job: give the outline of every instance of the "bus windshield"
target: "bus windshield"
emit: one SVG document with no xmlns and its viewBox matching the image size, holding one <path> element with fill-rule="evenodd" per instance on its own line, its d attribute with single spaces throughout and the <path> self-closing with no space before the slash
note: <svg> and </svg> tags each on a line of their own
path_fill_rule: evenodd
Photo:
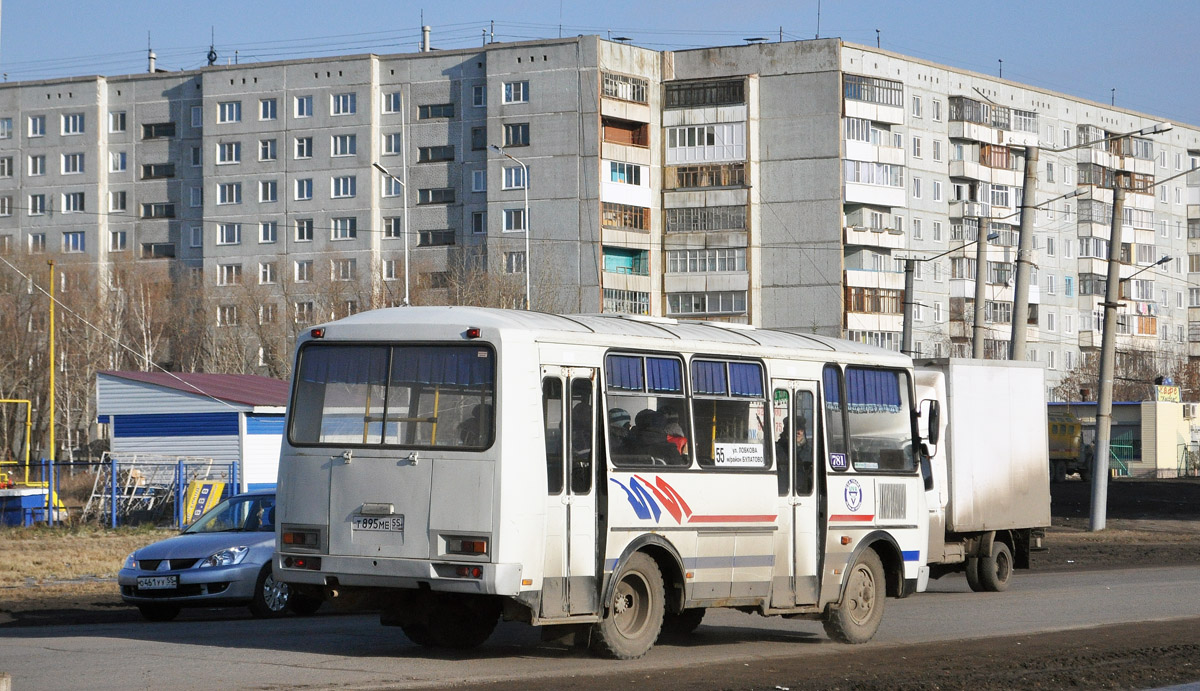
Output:
<svg viewBox="0 0 1200 691">
<path fill-rule="evenodd" d="M 389 445 L 433 448 L 444 447 L 485 449 L 491 445 L 494 438 L 494 354 L 490 348 L 477 345 L 419 345 L 409 346 L 310 344 L 301 349 L 292 404 L 289 440 L 294 445 Z"/>
</svg>

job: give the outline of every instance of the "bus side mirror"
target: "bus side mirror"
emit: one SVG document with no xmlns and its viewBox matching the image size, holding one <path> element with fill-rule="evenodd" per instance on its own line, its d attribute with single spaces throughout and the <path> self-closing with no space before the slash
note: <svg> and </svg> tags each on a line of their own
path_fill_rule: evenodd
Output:
<svg viewBox="0 0 1200 691">
<path fill-rule="evenodd" d="M 922 411 L 921 415 L 927 422 L 926 426 L 927 430 L 926 441 L 932 445 L 937 445 L 940 438 L 940 406 L 939 401 L 931 399 L 922 400 Z"/>
</svg>

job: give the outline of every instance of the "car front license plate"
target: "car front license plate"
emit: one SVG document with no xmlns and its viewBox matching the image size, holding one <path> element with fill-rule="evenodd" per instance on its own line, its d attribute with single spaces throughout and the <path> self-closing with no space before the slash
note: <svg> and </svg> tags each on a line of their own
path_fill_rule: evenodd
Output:
<svg viewBox="0 0 1200 691">
<path fill-rule="evenodd" d="M 404 532 L 404 516 L 400 515 L 381 517 L 356 516 L 352 518 L 352 530 L 365 531 Z"/>
<path fill-rule="evenodd" d="M 140 590 L 148 590 L 171 589 L 177 588 L 178 584 L 178 575 L 165 576 L 139 577 L 137 580 L 137 588 Z"/>
</svg>

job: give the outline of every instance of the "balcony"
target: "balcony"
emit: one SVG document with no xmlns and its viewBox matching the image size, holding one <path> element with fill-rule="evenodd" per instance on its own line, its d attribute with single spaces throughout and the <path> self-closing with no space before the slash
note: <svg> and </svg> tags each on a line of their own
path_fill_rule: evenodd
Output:
<svg viewBox="0 0 1200 691">
<path fill-rule="evenodd" d="M 954 200 L 949 202 L 949 216 L 952 218 L 964 218 L 991 217 L 991 205 L 987 203 L 961 200 Z"/>
<path fill-rule="evenodd" d="M 663 189 L 668 190 L 714 187 L 737 187 L 746 185 L 745 168 L 745 162 L 692 165 L 667 167 L 664 174 Z"/>
<path fill-rule="evenodd" d="M 893 229 L 868 227 L 853 225 L 844 226 L 844 244 L 850 245 L 874 247 L 892 249 L 902 249 L 906 246 L 903 232 Z"/>
</svg>

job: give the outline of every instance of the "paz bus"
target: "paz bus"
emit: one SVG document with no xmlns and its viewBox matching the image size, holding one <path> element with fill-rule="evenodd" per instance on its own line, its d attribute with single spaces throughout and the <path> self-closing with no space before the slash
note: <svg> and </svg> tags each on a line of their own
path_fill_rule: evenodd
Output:
<svg viewBox="0 0 1200 691">
<path fill-rule="evenodd" d="M 361 313 L 308 330 L 297 347 L 278 484 L 276 577 L 306 595 L 335 597 L 353 593 L 381 609 L 381 624 L 398 626 L 420 645 L 466 648 L 483 644 L 501 618 L 549 627 L 604 656 L 626 659 L 644 656 L 661 634 L 683 635 L 698 627 L 707 608 L 723 607 L 770 616 L 819 619 L 833 640 L 867 642 L 879 627 L 886 596 L 901 597 L 926 589 L 927 518 L 911 360 L 898 353 L 832 338 L 728 324 L 618 315 L 561 315 L 468 307 L 401 307 Z"/>
</svg>

